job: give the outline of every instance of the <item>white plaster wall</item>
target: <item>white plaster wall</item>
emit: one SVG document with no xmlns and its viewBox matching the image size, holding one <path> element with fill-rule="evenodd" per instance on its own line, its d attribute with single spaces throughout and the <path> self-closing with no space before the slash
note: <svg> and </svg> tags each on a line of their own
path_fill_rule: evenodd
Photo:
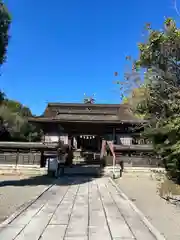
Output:
<svg viewBox="0 0 180 240">
<path fill-rule="evenodd" d="M 57 135 L 48 135 L 50 136 L 46 135 L 45 138 L 45 142 L 50 142 L 48 143 L 57 142 L 59 141 L 59 139 L 65 143 L 63 144 L 68 144 L 68 135 L 66 134 L 64 134 L 59 136 Z"/>
<path fill-rule="evenodd" d="M 59 137 L 54 135 L 50 135 L 49 137 L 49 135 L 45 135 L 45 140 L 44 138 L 45 142 L 51 142 L 49 143 L 54 142 L 58 142 L 59 141 Z"/>
<path fill-rule="evenodd" d="M 130 137 L 122 135 L 118 134 L 120 135 L 116 135 L 117 140 L 117 144 L 130 145 L 132 144 L 132 137 Z"/>
<path fill-rule="evenodd" d="M 65 134 L 60 136 L 60 140 L 64 142 L 64 144 L 68 144 L 68 136 L 69 135 Z"/>
</svg>

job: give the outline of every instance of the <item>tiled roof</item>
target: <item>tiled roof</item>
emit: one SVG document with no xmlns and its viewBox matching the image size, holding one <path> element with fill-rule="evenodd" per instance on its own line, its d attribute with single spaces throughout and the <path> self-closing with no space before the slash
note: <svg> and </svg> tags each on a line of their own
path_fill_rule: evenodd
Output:
<svg viewBox="0 0 180 240">
<path fill-rule="evenodd" d="M 67 120 L 84 121 L 118 121 L 119 119 L 117 115 L 100 115 L 88 114 L 90 115 L 86 114 L 81 115 L 75 114 L 60 114 L 56 116 L 55 119 L 65 120 L 69 121 Z"/>
<path fill-rule="evenodd" d="M 92 122 L 90 121 L 99 122 L 114 122 L 129 121 L 131 122 L 136 121 L 134 122 L 139 121 L 132 113 L 130 110 L 129 106 L 126 104 L 77 104 L 71 103 L 73 104 L 67 103 L 49 103 L 46 108 L 44 114 L 39 119 L 39 120 L 46 121 L 50 120 L 54 121 L 69 122 L 67 121 L 73 122 L 71 121 L 82 122 Z M 38 117 L 33 120 L 38 121 Z"/>
</svg>

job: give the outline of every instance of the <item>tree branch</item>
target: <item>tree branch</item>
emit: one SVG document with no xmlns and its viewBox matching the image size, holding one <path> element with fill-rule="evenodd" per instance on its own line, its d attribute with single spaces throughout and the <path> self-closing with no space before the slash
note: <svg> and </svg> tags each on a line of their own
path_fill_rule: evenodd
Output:
<svg viewBox="0 0 180 240">
<path fill-rule="evenodd" d="M 180 17 L 180 11 L 178 9 L 177 5 L 177 1 L 175 0 L 173 0 L 174 6 L 174 8 L 178 16 Z"/>
</svg>

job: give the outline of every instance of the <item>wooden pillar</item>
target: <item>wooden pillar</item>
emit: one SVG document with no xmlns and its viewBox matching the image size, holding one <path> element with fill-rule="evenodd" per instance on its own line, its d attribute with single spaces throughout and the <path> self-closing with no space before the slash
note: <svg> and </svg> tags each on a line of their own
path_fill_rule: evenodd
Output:
<svg viewBox="0 0 180 240">
<path fill-rule="evenodd" d="M 72 136 L 70 135 L 68 135 L 68 142 L 69 150 L 67 158 L 67 165 L 71 166 L 73 161 L 73 157 L 72 142 Z"/>
<path fill-rule="evenodd" d="M 75 148 L 76 150 L 78 147 L 77 138 L 76 137 L 78 136 L 74 136 L 73 139 L 73 145 Z"/>
<path fill-rule="evenodd" d="M 41 151 L 40 162 L 40 166 L 41 168 L 45 167 L 46 164 L 45 160 L 46 160 L 44 155 L 44 151 L 42 149 Z"/>
<path fill-rule="evenodd" d="M 68 136 L 68 145 L 70 150 L 72 148 L 71 144 L 72 138 L 72 136 Z"/>
<path fill-rule="evenodd" d="M 19 159 L 19 154 L 20 150 L 18 149 L 17 148 L 16 157 L 16 167 L 18 165 Z M 23 164 L 24 164 L 24 163 L 23 162 Z"/>
<path fill-rule="evenodd" d="M 101 151 L 101 137 L 100 136 L 96 136 L 98 143 L 98 151 Z"/>
<path fill-rule="evenodd" d="M 113 128 L 113 139 L 114 143 L 116 139 L 116 130 L 114 126 Z"/>
</svg>

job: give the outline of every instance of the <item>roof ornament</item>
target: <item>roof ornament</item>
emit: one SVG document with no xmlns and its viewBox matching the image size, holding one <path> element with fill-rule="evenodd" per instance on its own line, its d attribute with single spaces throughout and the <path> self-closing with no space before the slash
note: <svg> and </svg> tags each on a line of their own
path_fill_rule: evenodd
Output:
<svg viewBox="0 0 180 240">
<path fill-rule="evenodd" d="M 95 102 L 95 94 L 92 94 L 94 95 L 90 97 L 86 96 L 86 93 L 84 93 L 84 100 L 83 100 L 85 104 L 94 104 Z"/>
</svg>

